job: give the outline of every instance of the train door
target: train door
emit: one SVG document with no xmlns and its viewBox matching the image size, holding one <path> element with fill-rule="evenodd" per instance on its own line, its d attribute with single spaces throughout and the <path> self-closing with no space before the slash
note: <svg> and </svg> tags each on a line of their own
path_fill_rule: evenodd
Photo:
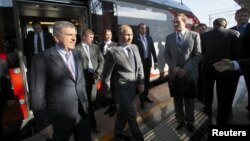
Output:
<svg viewBox="0 0 250 141">
<path fill-rule="evenodd" d="M 83 30 L 89 26 L 88 6 L 88 2 L 80 0 L 56 0 L 52 1 L 42 0 L 12 0 L 8 1 L 4 0 L 0 0 L 0 70 L 0 86 L 1 108 L 1 117 L 3 133 L 4 136 L 23 129 L 28 125 L 33 117 L 32 111 L 29 106 L 29 70 L 27 67 L 27 57 L 24 51 L 26 49 L 25 40 L 29 32 L 34 32 L 31 25 L 33 20 L 40 21 L 44 29 L 44 32 L 54 32 L 52 27 L 55 21 L 64 20 L 72 22 L 77 28 L 77 32 L 80 34 Z"/>
</svg>

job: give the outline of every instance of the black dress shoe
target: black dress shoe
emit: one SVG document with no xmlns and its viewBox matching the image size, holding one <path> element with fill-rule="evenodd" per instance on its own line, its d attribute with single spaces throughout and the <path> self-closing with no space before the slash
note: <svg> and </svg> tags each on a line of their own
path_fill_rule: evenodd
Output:
<svg viewBox="0 0 250 141">
<path fill-rule="evenodd" d="M 100 133 L 100 129 L 97 127 L 92 127 L 91 129 L 93 133 L 98 134 Z"/>
<path fill-rule="evenodd" d="M 144 102 L 141 101 L 140 107 L 141 109 L 145 109 L 145 105 Z"/>
<path fill-rule="evenodd" d="M 109 117 L 113 117 L 116 113 L 117 112 L 117 108 L 115 104 L 114 106 L 110 107 L 110 110 Z"/>
<path fill-rule="evenodd" d="M 177 122 L 176 129 L 177 130 L 181 129 L 185 124 L 184 122 Z"/>
<path fill-rule="evenodd" d="M 151 100 L 147 97 L 146 96 L 145 101 L 149 103 L 153 103 L 153 101 Z"/>
<path fill-rule="evenodd" d="M 194 125 L 190 123 L 188 123 L 187 126 L 187 128 L 189 132 L 193 132 L 194 130 Z"/>
<path fill-rule="evenodd" d="M 203 112 L 210 117 L 212 117 L 212 109 L 204 107 Z"/>
<path fill-rule="evenodd" d="M 127 135 L 118 133 L 115 133 L 115 138 L 127 140 L 131 140 L 131 137 Z"/>
</svg>

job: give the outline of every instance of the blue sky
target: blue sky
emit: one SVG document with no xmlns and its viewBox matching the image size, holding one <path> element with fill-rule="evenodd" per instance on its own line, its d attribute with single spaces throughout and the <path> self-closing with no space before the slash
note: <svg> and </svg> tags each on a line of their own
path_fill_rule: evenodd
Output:
<svg viewBox="0 0 250 141">
<path fill-rule="evenodd" d="M 237 3 L 233 0 L 182 0 L 184 4 L 188 6 L 198 18 L 201 21 L 199 22 L 205 23 L 208 25 L 213 26 L 211 25 L 214 19 L 217 18 L 222 17 L 227 19 L 228 23 L 228 27 L 230 27 L 236 24 L 234 18 L 234 14 L 236 10 L 240 8 Z M 181 2 L 181 0 L 174 0 L 177 1 Z"/>
</svg>

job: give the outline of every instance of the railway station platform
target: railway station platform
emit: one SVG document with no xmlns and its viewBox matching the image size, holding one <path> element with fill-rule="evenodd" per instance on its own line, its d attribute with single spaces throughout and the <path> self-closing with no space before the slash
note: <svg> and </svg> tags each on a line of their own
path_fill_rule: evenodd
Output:
<svg viewBox="0 0 250 141">
<path fill-rule="evenodd" d="M 200 101 L 196 100 L 195 117 L 195 122 L 194 124 L 195 128 L 193 132 L 189 132 L 185 126 L 179 130 L 175 130 L 176 123 L 174 111 L 173 100 L 170 96 L 167 81 L 150 89 L 149 97 L 155 102 L 151 104 L 146 102 L 146 107 L 143 111 L 140 107 L 139 98 L 137 97 L 135 101 L 135 105 L 138 112 L 137 120 L 140 128 L 144 136 L 145 141 L 202 141 L 207 141 L 207 126 L 210 124 L 215 124 L 216 109 L 217 105 L 216 96 L 215 97 L 213 107 L 213 116 L 209 117 L 203 113 L 203 109 L 204 105 Z M 248 120 L 248 112 L 245 107 L 247 103 L 247 91 L 244 80 L 245 79 L 241 78 L 238 86 L 236 95 L 234 100 L 233 109 L 233 125 L 242 125 L 250 124 L 250 120 Z M 115 116 L 111 117 L 104 115 L 105 107 L 96 111 L 95 112 L 96 119 L 101 131 L 101 134 L 93 134 L 93 141 L 118 141 L 114 136 L 114 131 Z M 38 134 L 34 136 L 23 140 L 24 141 L 45 141 L 45 139 Z M 73 137 L 71 137 L 70 141 L 74 141 Z M 129 133 L 127 126 L 126 129 Z"/>
</svg>

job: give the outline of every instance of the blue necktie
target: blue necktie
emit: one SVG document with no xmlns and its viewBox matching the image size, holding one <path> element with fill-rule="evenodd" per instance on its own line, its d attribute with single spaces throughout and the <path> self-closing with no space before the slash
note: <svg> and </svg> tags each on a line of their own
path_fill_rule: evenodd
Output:
<svg viewBox="0 0 250 141">
<path fill-rule="evenodd" d="M 75 73 L 73 69 L 73 66 L 71 65 L 73 65 L 71 60 L 70 57 L 72 54 L 70 53 L 66 53 L 65 58 L 66 56 L 66 63 L 70 71 L 73 76 L 74 80 L 75 78 Z"/>
<path fill-rule="evenodd" d="M 125 48 L 127 49 L 129 62 L 130 62 L 133 68 L 134 70 L 135 68 L 135 60 L 132 52 L 130 48 Z"/>
<path fill-rule="evenodd" d="M 238 29 L 239 33 L 240 31 L 240 36 L 244 35 L 245 28 L 243 27 L 245 26 L 239 26 Z"/>
</svg>

